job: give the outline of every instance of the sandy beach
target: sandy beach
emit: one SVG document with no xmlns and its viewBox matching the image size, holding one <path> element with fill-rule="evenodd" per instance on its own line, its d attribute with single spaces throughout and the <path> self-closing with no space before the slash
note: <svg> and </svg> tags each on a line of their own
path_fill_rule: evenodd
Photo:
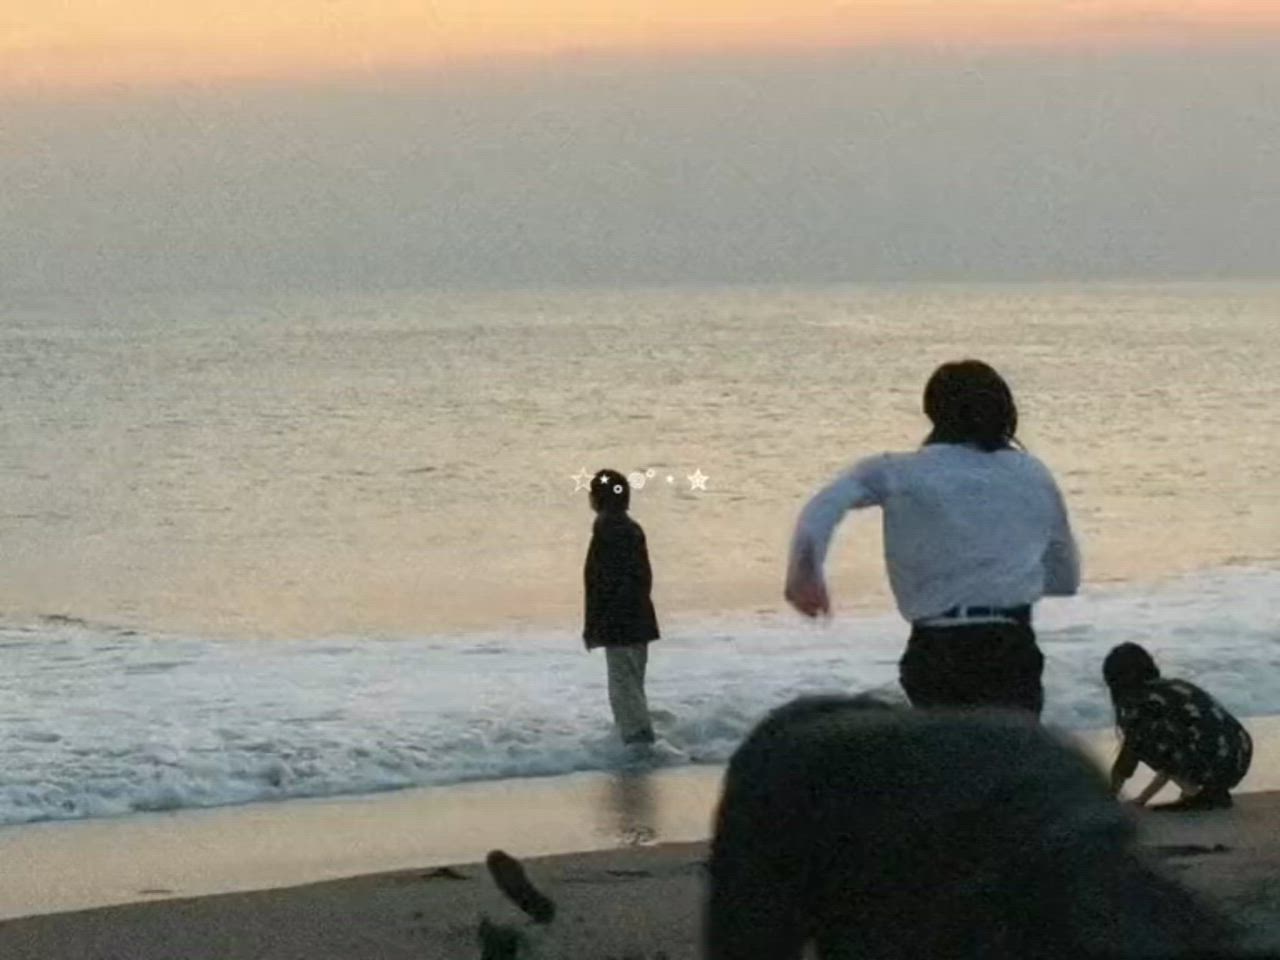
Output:
<svg viewBox="0 0 1280 960">
<path fill-rule="evenodd" d="M 1148 768 L 1090 807 L 1085 762 L 997 729 L 942 720 L 852 733 L 817 706 L 807 736 L 760 738 L 761 766 L 746 768 L 742 836 L 780 842 L 765 862 L 802 866 L 805 891 L 871 951 L 902 934 L 912 954 L 991 953 L 990 917 L 1018 919 L 1003 942 L 1051 941 L 1055 912 L 1115 945 L 1132 910 L 1184 941 L 1235 944 L 1171 884 L 1152 907 L 1118 845 L 1130 816 L 1145 857 L 1239 922 L 1247 946 L 1280 960 L 1280 91 L 1280 0 L 771 0 L 601 4 L 499 0 L 267 3 L 62 0 L 0 14 L 0 601 L 0 960 L 516 960 L 480 950 L 484 921 L 519 927 L 542 946 L 517 960 L 700 959 L 708 854 L 727 767 L 767 716 L 800 698 L 865 695 L 912 707 L 965 702 L 1038 702 L 1039 721 L 1105 772 L 1125 749 L 1214 789 L 1246 764 L 1242 737 L 1197 693 L 1173 703 L 1147 739 L 1129 722 L 1114 649 L 1140 644 L 1165 678 L 1190 680 L 1253 734 L 1253 765 L 1229 809 L 1167 816 L 1126 803 L 1152 783 Z M 765 960 L 772 898 L 790 886 L 785 867 L 714 918 Z M 512 902 L 511 860 L 559 904 L 555 924 L 536 926 Z M 716 862 L 716 894 L 755 870 Z"/>
<path fill-rule="evenodd" d="M 480 861 L 489 848 L 502 847 L 526 860 L 531 874 L 562 906 L 549 940 L 550 955 L 581 959 L 666 953 L 668 960 L 696 957 L 706 839 L 722 771 L 715 767 L 685 767 L 634 774 L 596 774 L 407 791 L 379 796 L 271 804 L 12 828 L 0 832 L 0 854 L 8 867 L 0 884 L 0 954 L 12 960 L 162 960 L 424 958 L 476 957 L 475 929 L 481 915 L 516 922 L 521 918 L 493 887 Z M 1174 817 L 1138 813 L 1141 842 L 1174 873 L 1228 909 L 1250 931 L 1256 946 L 1280 949 L 1280 772 L 1272 763 L 1280 719 L 1253 719 L 1259 758 L 1233 810 Z M 1105 764 L 1113 744 L 1108 731 L 1080 736 L 1086 751 Z"/>
<path fill-rule="evenodd" d="M 491 884 L 481 864 L 410 870 L 275 890 L 148 903 L 14 920 L 0 924 L 0 955 L 13 960 L 226 960 L 231 957 L 264 960 L 369 960 L 477 957 L 476 924 L 481 915 L 511 922 L 522 921 Z M 532 878 L 557 900 L 561 912 L 545 943 L 550 957 L 601 960 L 612 957 L 696 959 L 703 880 L 704 843 L 669 844 L 538 858 L 527 863 Z M 1245 795 L 1232 811 L 1174 817 L 1142 816 L 1142 843 L 1173 873 L 1227 909 L 1249 931 L 1251 948 L 1280 951 L 1280 836 L 1274 827 L 1280 815 L 1280 793 Z"/>
</svg>

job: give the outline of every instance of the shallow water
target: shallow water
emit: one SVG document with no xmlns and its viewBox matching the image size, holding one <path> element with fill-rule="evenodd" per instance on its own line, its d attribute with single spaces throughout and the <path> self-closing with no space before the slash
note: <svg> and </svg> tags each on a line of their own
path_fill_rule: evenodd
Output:
<svg viewBox="0 0 1280 960">
<path fill-rule="evenodd" d="M 886 595 L 875 516 L 849 519 L 831 559 L 838 618 L 825 628 L 800 622 L 779 601 L 784 551 L 796 511 L 811 490 L 856 456 L 919 442 L 919 388 L 938 361 L 978 354 L 1007 374 L 1021 402 L 1024 441 L 1057 472 L 1085 552 L 1085 594 L 1041 607 L 1050 721 L 1077 729 L 1110 723 L 1097 669 L 1111 643 L 1139 639 L 1244 716 L 1280 711 L 1280 486 L 1273 475 L 1280 458 L 1280 286 L 1187 284 L 1130 286 L 923 287 L 422 293 L 337 298 L 216 296 L 9 303 L 0 316 L 0 704 L 0 824 L 613 768 L 620 761 L 607 720 L 603 666 L 577 640 L 589 513 L 571 475 L 605 465 L 646 473 L 632 510 L 648 532 L 663 636 L 650 668 L 652 700 L 676 715 L 666 734 L 704 762 L 721 762 L 765 710 L 801 692 L 893 686 L 904 633 Z M 704 492 L 686 479 L 697 469 L 709 478 Z"/>
<path fill-rule="evenodd" d="M 841 466 L 866 453 L 913 447 L 925 432 L 918 399 L 935 364 L 969 354 L 987 358 L 1008 376 L 1021 403 L 1024 441 L 1058 473 L 1083 542 L 1090 582 L 1140 581 L 1237 562 L 1275 563 L 1280 556 L 1280 349 L 1280 286 L 1184 284 L 990 287 L 846 287 L 553 291 L 494 294 L 404 293 L 341 297 L 204 296 L 11 302 L 0 315 L 0 610 L 16 615 L 64 614 L 117 625 L 233 636 L 425 633 L 519 621 L 570 623 L 580 614 L 580 571 L 591 519 L 570 475 L 605 466 L 652 473 L 633 508 L 649 535 L 660 615 L 779 606 L 782 552 L 802 500 Z M 834 563 L 840 600 L 886 609 L 877 520 L 852 520 Z M 695 469 L 710 477 L 705 491 L 691 489 Z"/>
<path fill-rule="evenodd" d="M 282 798 L 366 793 L 414 786 L 615 769 L 625 761 L 609 721 L 603 657 L 588 654 L 554 628 L 457 632 L 397 638 L 349 636 L 315 640 L 244 640 L 124 632 L 86 623 L 44 621 L 0 628 L 0 703 L 0 823 L 88 817 Z M 1240 716 L 1280 713 L 1280 570 L 1226 568 L 1157 584 L 1090 587 L 1080 597 L 1043 603 L 1037 624 L 1046 658 L 1047 722 L 1070 729 L 1107 728 L 1112 720 L 1099 668 L 1109 646 L 1128 639 L 1149 645 L 1168 675 L 1193 677 Z M 765 711 L 803 693 L 894 690 L 906 630 L 894 615 L 842 616 L 823 626 L 776 614 L 676 619 L 653 649 L 648 685 L 651 705 L 675 714 L 659 731 L 703 763 L 722 763 Z"/>
</svg>

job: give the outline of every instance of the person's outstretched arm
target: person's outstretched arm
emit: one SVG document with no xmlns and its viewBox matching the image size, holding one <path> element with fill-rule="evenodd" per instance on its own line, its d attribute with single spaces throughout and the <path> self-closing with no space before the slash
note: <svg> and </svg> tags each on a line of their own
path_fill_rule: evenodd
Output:
<svg viewBox="0 0 1280 960">
<path fill-rule="evenodd" d="M 1138 761 L 1130 745 L 1123 744 L 1112 768 L 1110 778 L 1110 787 L 1112 795 L 1118 795 L 1123 786 L 1135 773 Z"/>
<path fill-rule="evenodd" d="M 1170 775 L 1163 773 L 1158 773 L 1148 786 L 1135 798 L 1134 803 L 1138 806 L 1144 806 L 1171 781 Z"/>
<path fill-rule="evenodd" d="M 826 555 L 835 529 L 848 511 L 883 503 L 887 484 L 888 454 L 861 460 L 812 497 L 800 513 L 791 543 L 785 592 L 786 599 L 798 610 L 808 616 L 829 613 L 829 603 L 823 571 Z"/>
<path fill-rule="evenodd" d="M 1077 593 L 1080 581 L 1080 562 L 1077 544 L 1070 525 L 1064 500 L 1060 491 L 1055 484 L 1053 489 L 1055 505 L 1055 518 L 1050 540 L 1043 557 L 1045 573 L 1045 594 L 1051 596 L 1071 596 Z"/>
</svg>

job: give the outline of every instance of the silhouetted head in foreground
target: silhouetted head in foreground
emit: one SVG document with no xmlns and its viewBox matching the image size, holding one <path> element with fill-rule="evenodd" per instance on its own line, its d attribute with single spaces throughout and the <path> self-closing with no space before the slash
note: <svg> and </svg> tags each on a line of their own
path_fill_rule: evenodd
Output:
<svg viewBox="0 0 1280 960">
<path fill-rule="evenodd" d="M 592 508 L 598 513 L 624 513 L 629 509 L 630 485 L 625 476 L 616 470 L 604 469 L 596 473 L 591 482 L 589 497 Z"/>
<path fill-rule="evenodd" d="M 931 376 L 924 390 L 923 409 L 934 426 L 924 443 L 972 444 L 988 452 L 1006 448 L 1015 443 L 1018 424 L 1017 408 L 1007 383 L 992 367 L 978 360 L 967 359 L 941 365 Z"/>
<path fill-rule="evenodd" d="M 822 960 L 970 960 L 1050 960 L 1223 955 L 1234 935 L 1224 922 L 1184 889 L 1148 868 L 1135 849 L 1132 824 L 1089 762 L 1025 718 L 997 713 L 898 710 L 868 701 L 829 697 L 798 700 L 770 714 L 736 751 L 728 767 L 712 845 L 704 932 L 706 960 L 797 960 L 810 942 Z"/>
</svg>

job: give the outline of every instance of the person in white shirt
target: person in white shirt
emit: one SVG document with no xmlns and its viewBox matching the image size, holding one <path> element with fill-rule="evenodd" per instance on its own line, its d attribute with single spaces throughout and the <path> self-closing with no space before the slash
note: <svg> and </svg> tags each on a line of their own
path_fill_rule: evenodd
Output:
<svg viewBox="0 0 1280 960">
<path fill-rule="evenodd" d="M 1043 660 L 1032 628 L 1031 607 L 1040 597 L 1074 595 L 1079 585 L 1079 557 L 1063 499 L 1050 470 L 1016 441 L 1017 408 L 1006 382 L 987 364 L 971 359 L 941 365 L 926 384 L 922 406 L 933 427 L 919 451 L 882 454 L 859 461 L 813 497 L 800 513 L 791 546 L 785 593 L 787 600 L 806 616 L 831 615 L 823 568 L 833 531 L 848 510 L 876 506 L 883 509 L 885 562 L 898 609 L 913 628 L 900 666 L 900 682 L 910 701 L 917 707 L 995 706 L 1041 713 Z"/>
</svg>

